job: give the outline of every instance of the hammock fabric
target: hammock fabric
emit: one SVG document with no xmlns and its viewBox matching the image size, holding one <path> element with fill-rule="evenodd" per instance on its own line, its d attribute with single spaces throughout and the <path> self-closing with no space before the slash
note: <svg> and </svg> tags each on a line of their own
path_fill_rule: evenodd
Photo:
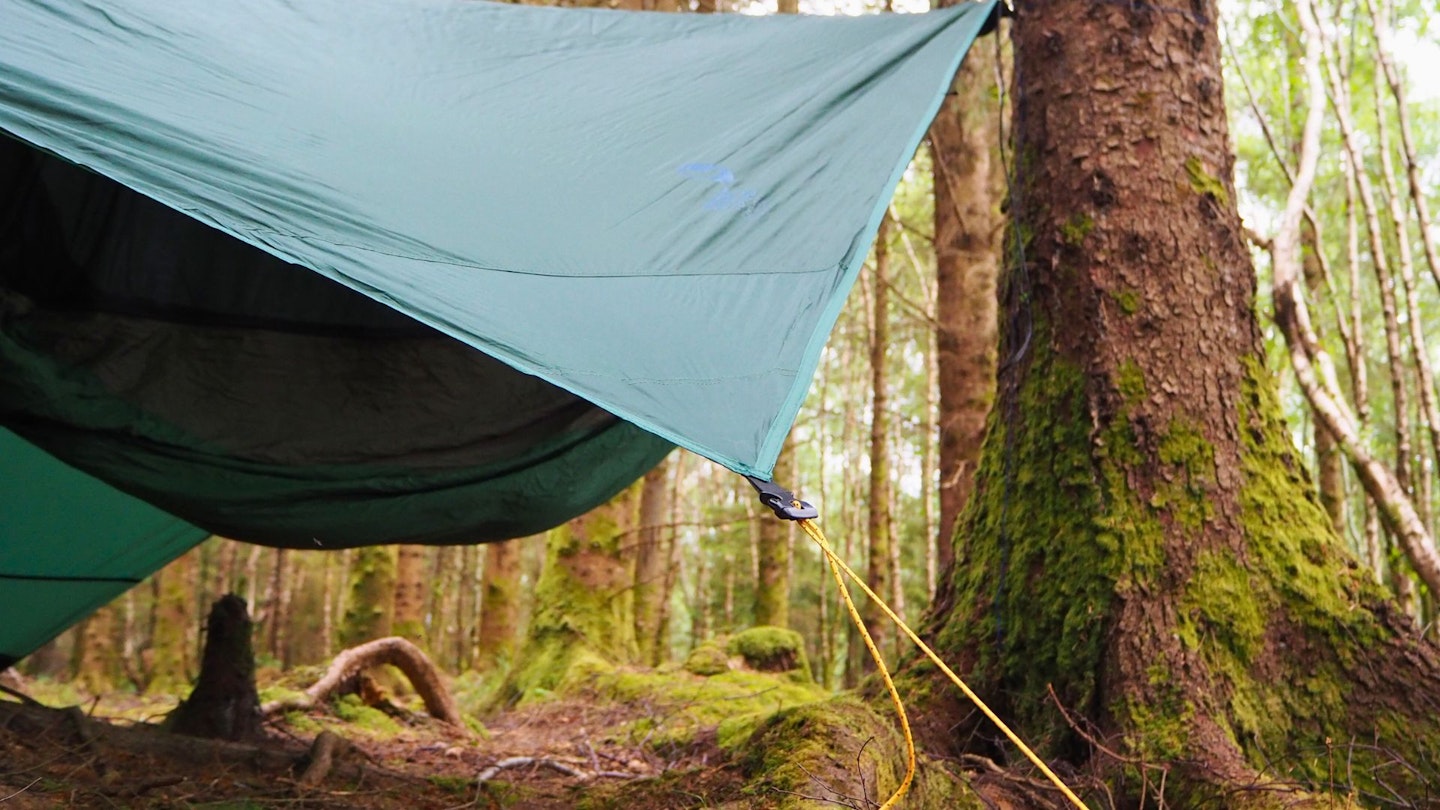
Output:
<svg viewBox="0 0 1440 810">
<path fill-rule="evenodd" d="M 664 14 L 528 7 L 463 0 L 245 0 L 199 5 L 162 0 L 11 0 L 0 17 L 0 200 L 0 605 L 23 605 L 33 620 L 0 622 L 0 663 L 21 656 L 210 533 L 276 546 L 327 548 L 394 542 L 485 542 L 542 531 L 610 498 L 679 444 L 745 474 L 767 478 L 893 190 L 994 2 L 923 14 L 842 18 Z"/>
</svg>

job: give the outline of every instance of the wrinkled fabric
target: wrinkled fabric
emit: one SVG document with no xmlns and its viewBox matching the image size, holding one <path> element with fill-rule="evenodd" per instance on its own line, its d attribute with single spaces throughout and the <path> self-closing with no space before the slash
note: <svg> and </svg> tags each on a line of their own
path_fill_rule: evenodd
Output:
<svg viewBox="0 0 1440 810">
<path fill-rule="evenodd" d="M 313 269 L 652 432 L 739 471 L 767 476 L 806 390 L 826 337 L 869 247 L 887 200 L 993 3 L 975 3 L 926 14 L 766 18 L 539 8 L 463 0 L 246 0 L 212 5 L 152 0 L 13 0 L 0 11 L 0 130 L 96 171 L 292 263 Z"/>
</svg>

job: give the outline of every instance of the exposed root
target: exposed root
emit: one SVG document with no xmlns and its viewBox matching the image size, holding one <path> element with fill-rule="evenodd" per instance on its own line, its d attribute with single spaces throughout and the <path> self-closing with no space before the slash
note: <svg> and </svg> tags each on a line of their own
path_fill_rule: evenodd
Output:
<svg viewBox="0 0 1440 810">
<path fill-rule="evenodd" d="M 314 787 L 322 782 L 329 773 L 337 760 L 355 752 L 356 748 L 353 743 L 328 730 L 320 733 L 313 742 L 308 755 L 308 761 L 297 780 L 297 785 L 304 788 Z"/>
</svg>

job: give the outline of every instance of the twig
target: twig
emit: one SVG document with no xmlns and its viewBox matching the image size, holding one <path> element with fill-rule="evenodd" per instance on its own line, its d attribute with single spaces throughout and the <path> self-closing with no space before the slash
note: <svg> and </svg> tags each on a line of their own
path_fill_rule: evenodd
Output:
<svg viewBox="0 0 1440 810">
<path fill-rule="evenodd" d="M 41 781 L 45 777 L 37 777 L 35 780 L 11 794 L 0 798 L 0 803 L 4 803 L 14 798 L 19 796 Z"/>
<path fill-rule="evenodd" d="M 1052 701 L 1069 727 L 1094 747 L 1114 759 L 1129 764 L 1145 766 L 1147 764 L 1143 760 L 1122 755 L 1105 746 L 1080 727 L 1075 721 L 1059 700 L 1051 684 L 1047 684 L 1047 691 Z"/>
<path fill-rule="evenodd" d="M 46 708 L 45 705 L 26 694 L 18 690 L 0 683 L 0 691 L 18 699 L 24 705 L 40 708 Z"/>
<path fill-rule="evenodd" d="M 561 763 L 553 759 L 529 757 L 510 757 L 499 761 L 483 770 L 476 778 L 477 782 L 482 784 L 494 778 L 501 770 L 528 765 L 548 767 L 565 775 L 582 779 L 589 779 L 589 775 Z"/>
</svg>

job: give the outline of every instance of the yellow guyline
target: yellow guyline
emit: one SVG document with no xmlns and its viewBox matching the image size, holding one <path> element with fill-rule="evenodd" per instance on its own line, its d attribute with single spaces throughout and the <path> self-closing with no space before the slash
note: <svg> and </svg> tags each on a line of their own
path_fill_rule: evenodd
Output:
<svg viewBox="0 0 1440 810">
<path fill-rule="evenodd" d="M 1078 810 L 1089 810 L 1076 794 L 982 701 L 938 656 L 832 549 L 818 525 L 810 519 L 801 519 L 797 521 L 805 532 L 814 540 L 826 557 L 851 617 L 878 666 L 896 709 L 907 746 L 907 772 L 899 788 L 882 806 L 880 810 L 889 810 L 904 796 L 912 783 L 916 767 L 914 743 L 904 707 L 886 666 L 857 611 L 846 586 L 840 575 L 842 570 L 905 634 L 1025 755 L 1062 793 Z"/>
</svg>

